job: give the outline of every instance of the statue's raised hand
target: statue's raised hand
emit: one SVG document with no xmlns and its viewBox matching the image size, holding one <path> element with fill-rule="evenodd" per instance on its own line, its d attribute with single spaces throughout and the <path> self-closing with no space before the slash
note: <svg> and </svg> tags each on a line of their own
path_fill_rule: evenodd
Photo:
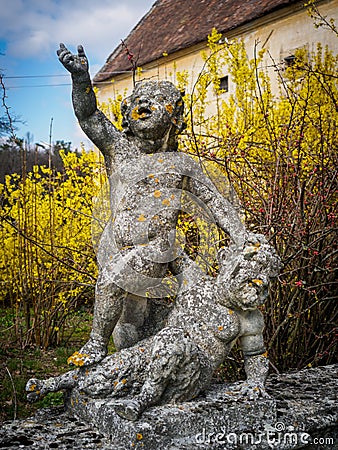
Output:
<svg viewBox="0 0 338 450">
<path fill-rule="evenodd" d="M 88 73 L 88 68 L 89 66 L 88 61 L 83 48 L 80 44 L 78 47 L 78 54 L 72 54 L 66 47 L 62 42 L 60 48 L 56 51 L 60 61 L 69 72 L 74 75 L 80 75 Z"/>
</svg>

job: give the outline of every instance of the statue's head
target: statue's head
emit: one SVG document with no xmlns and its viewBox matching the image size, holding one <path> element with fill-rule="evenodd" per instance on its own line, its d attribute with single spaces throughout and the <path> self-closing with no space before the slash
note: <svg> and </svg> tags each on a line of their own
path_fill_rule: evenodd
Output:
<svg viewBox="0 0 338 450">
<path fill-rule="evenodd" d="M 126 133 L 148 140 L 155 140 L 166 139 L 168 150 L 177 150 L 177 136 L 184 130 L 185 126 L 183 118 L 184 105 L 180 91 L 169 81 L 147 81 L 137 83 L 132 94 L 122 102 L 121 107 L 123 118 L 122 125 Z"/>
<path fill-rule="evenodd" d="M 217 278 L 217 283 L 219 288 L 218 292 L 219 296 L 218 301 L 228 307 L 241 310 L 245 310 L 254 309 L 263 304 L 268 296 L 268 288 L 270 280 L 277 277 L 282 266 L 280 259 L 273 247 L 269 245 L 265 237 L 259 234 L 250 234 L 243 250 L 233 245 L 223 249 L 218 252 L 219 266 L 219 274 Z"/>
</svg>

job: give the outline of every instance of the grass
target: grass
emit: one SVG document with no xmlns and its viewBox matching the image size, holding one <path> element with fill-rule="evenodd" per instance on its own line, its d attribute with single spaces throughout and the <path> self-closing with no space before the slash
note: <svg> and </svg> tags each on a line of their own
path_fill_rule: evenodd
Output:
<svg viewBox="0 0 338 450">
<path fill-rule="evenodd" d="M 11 318 L 10 310 L 0 309 L 0 333 L 2 337 L 0 349 L 0 403 L 2 407 L 0 411 L 0 422 L 27 417 L 34 414 L 37 409 L 59 405 L 63 403 L 63 393 L 51 393 L 37 403 L 31 404 L 26 401 L 25 385 L 30 378 L 45 378 L 62 374 L 68 370 L 67 359 L 74 351 L 79 350 L 88 338 L 91 329 L 92 315 L 86 310 L 75 312 L 69 316 L 64 332 L 63 340 L 58 347 L 45 350 L 38 348 L 22 348 L 13 334 L 13 322 Z M 109 351 L 113 351 L 112 345 Z"/>
</svg>

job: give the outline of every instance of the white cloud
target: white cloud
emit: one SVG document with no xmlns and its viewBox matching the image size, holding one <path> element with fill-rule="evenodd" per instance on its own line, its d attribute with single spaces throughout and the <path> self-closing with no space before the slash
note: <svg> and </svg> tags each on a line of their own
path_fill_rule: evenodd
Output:
<svg viewBox="0 0 338 450">
<path fill-rule="evenodd" d="M 121 38 L 125 38 L 136 24 L 151 7 L 155 0 L 0 0 L 0 51 L 6 55 L 0 55 L 0 68 L 8 76 L 36 75 L 63 74 L 64 79 L 58 77 L 34 80 L 11 79 L 7 81 L 8 93 L 8 103 L 14 112 L 25 121 L 25 125 L 19 125 L 18 136 L 24 136 L 28 129 L 38 141 L 48 141 L 49 118 L 54 117 L 53 140 L 60 139 L 72 141 L 74 146 L 78 146 L 82 140 L 88 148 L 92 146 L 76 122 L 70 99 L 70 88 L 49 88 L 45 87 L 33 89 L 30 85 L 71 83 L 69 75 L 59 64 L 55 54 L 60 42 L 65 43 L 71 51 L 75 51 L 78 44 L 83 44 L 90 61 L 90 71 L 93 76 L 102 66 L 106 59 L 119 43 Z"/>
<path fill-rule="evenodd" d="M 95 59 L 103 60 L 109 56 L 121 39 L 125 38 L 133 27 L 150 8 L 154 0 L 108 0 L 75 0 L 70 3 L 66 0 L 10 0 L 2 10 L 0 20 L 0 39 L 7 39 L 7 52 L 8 56 L 23 58 L 39 57 L 44 58 L 49 57 L 51 52 L 55 50 L 59 42 L 63 42 L 73 49 L 80 43 L 84 45 L 88 54 L 95 55 Z"/>
</svg>

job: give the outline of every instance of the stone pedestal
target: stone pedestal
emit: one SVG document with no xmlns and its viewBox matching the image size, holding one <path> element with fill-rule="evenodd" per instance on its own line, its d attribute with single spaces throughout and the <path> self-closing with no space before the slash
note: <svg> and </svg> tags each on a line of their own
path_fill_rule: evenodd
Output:
<svg viewBox="0 0 338 450">
<path fill-rule="evenodd" d="M 139 449 L 150 450 L 193 450 L 197 449 L 228 450 L 236 449 L 249 450 L 287 449 L 332 450 L 338 446 L 336 422 L 338 417 L 337 397 L 338 388 L 337 365 L 304 370 L 285 374 L 270 376 L 267 383 L 267 389 L 272 398 L 255 401 L 239 399 L 234 393 L 234 385 L 214 384 L 204 396 L 177 406 L 172 405 L 150 408 L 138 421 L 132 422 L 122 419 L 114 413 L 112 401 L 89 400 L 75 390 L 67 401 L 67 412 L 59 409 L 49 410 L 42 410 L 33 418 L 3 424 L 0 433 L 0 448 L 15 450 L 25 448 L 37 449 L 82 450 L 86 449 L 117 450 Z"/>
<path fill-rule="evenodd" d="M 311 369 L 277 376 L 272 376 L 268 379 L 267 388 L 272 398 L 254 401 L 240 398 L 235 394 L 236 384 L 214 384 L 205 394 L 192 401 L 176 405 L 169 405 L 151 408 L 143 414 L 139 420 L 131 422 L 121 418 L 114 412 L 114 401 L 95 400 L 89 399 L 74 390 L 70 399 L 68 411 L 88 423 L 94 424 L 104 435 L 109 436 L 116 448 L 131 449 L 144 448 L 148 450 L 205 449 L 278 449 L 305 448 L 317 438 L 334 437 L 333 428 L 337 415 L 337 407 L 335 403 L 338 381 L 335 377 L 337 367 L 331 366 L 323 368 Z"/>
<path fill-rule="evenodd" d="M 114 411 L 114 401 L 95 400 L 89 400 L 77 392 L 72 393 L 70 411 L 82 420 L 88 423 L 92 423 L 103 433 L 110 436 L 114 444 L 126 449 L 133 448 L 144 448 L 148 450 L 169 449 L 224 448 L 226 436 L 233 433 L 240 434 L 245 432 L 258 433 L 264 433 L 265 429 L 276 422 L 277 413 L 275 400 L 269 399 L 261 399 L 257 402 L 248 400 L 242 401 L 236 400 L 236 396 L 227 394 L 228 385 L 213 385 L 206 395 L 195 400 L 177 405 L 168 405 L 151 408 L 142 414 L 141 418 L 134 422 L 127 421 L 118 416 Z M 219 447 L 215 444 L 222 444 L 224 447 Z"/>
</svg>

